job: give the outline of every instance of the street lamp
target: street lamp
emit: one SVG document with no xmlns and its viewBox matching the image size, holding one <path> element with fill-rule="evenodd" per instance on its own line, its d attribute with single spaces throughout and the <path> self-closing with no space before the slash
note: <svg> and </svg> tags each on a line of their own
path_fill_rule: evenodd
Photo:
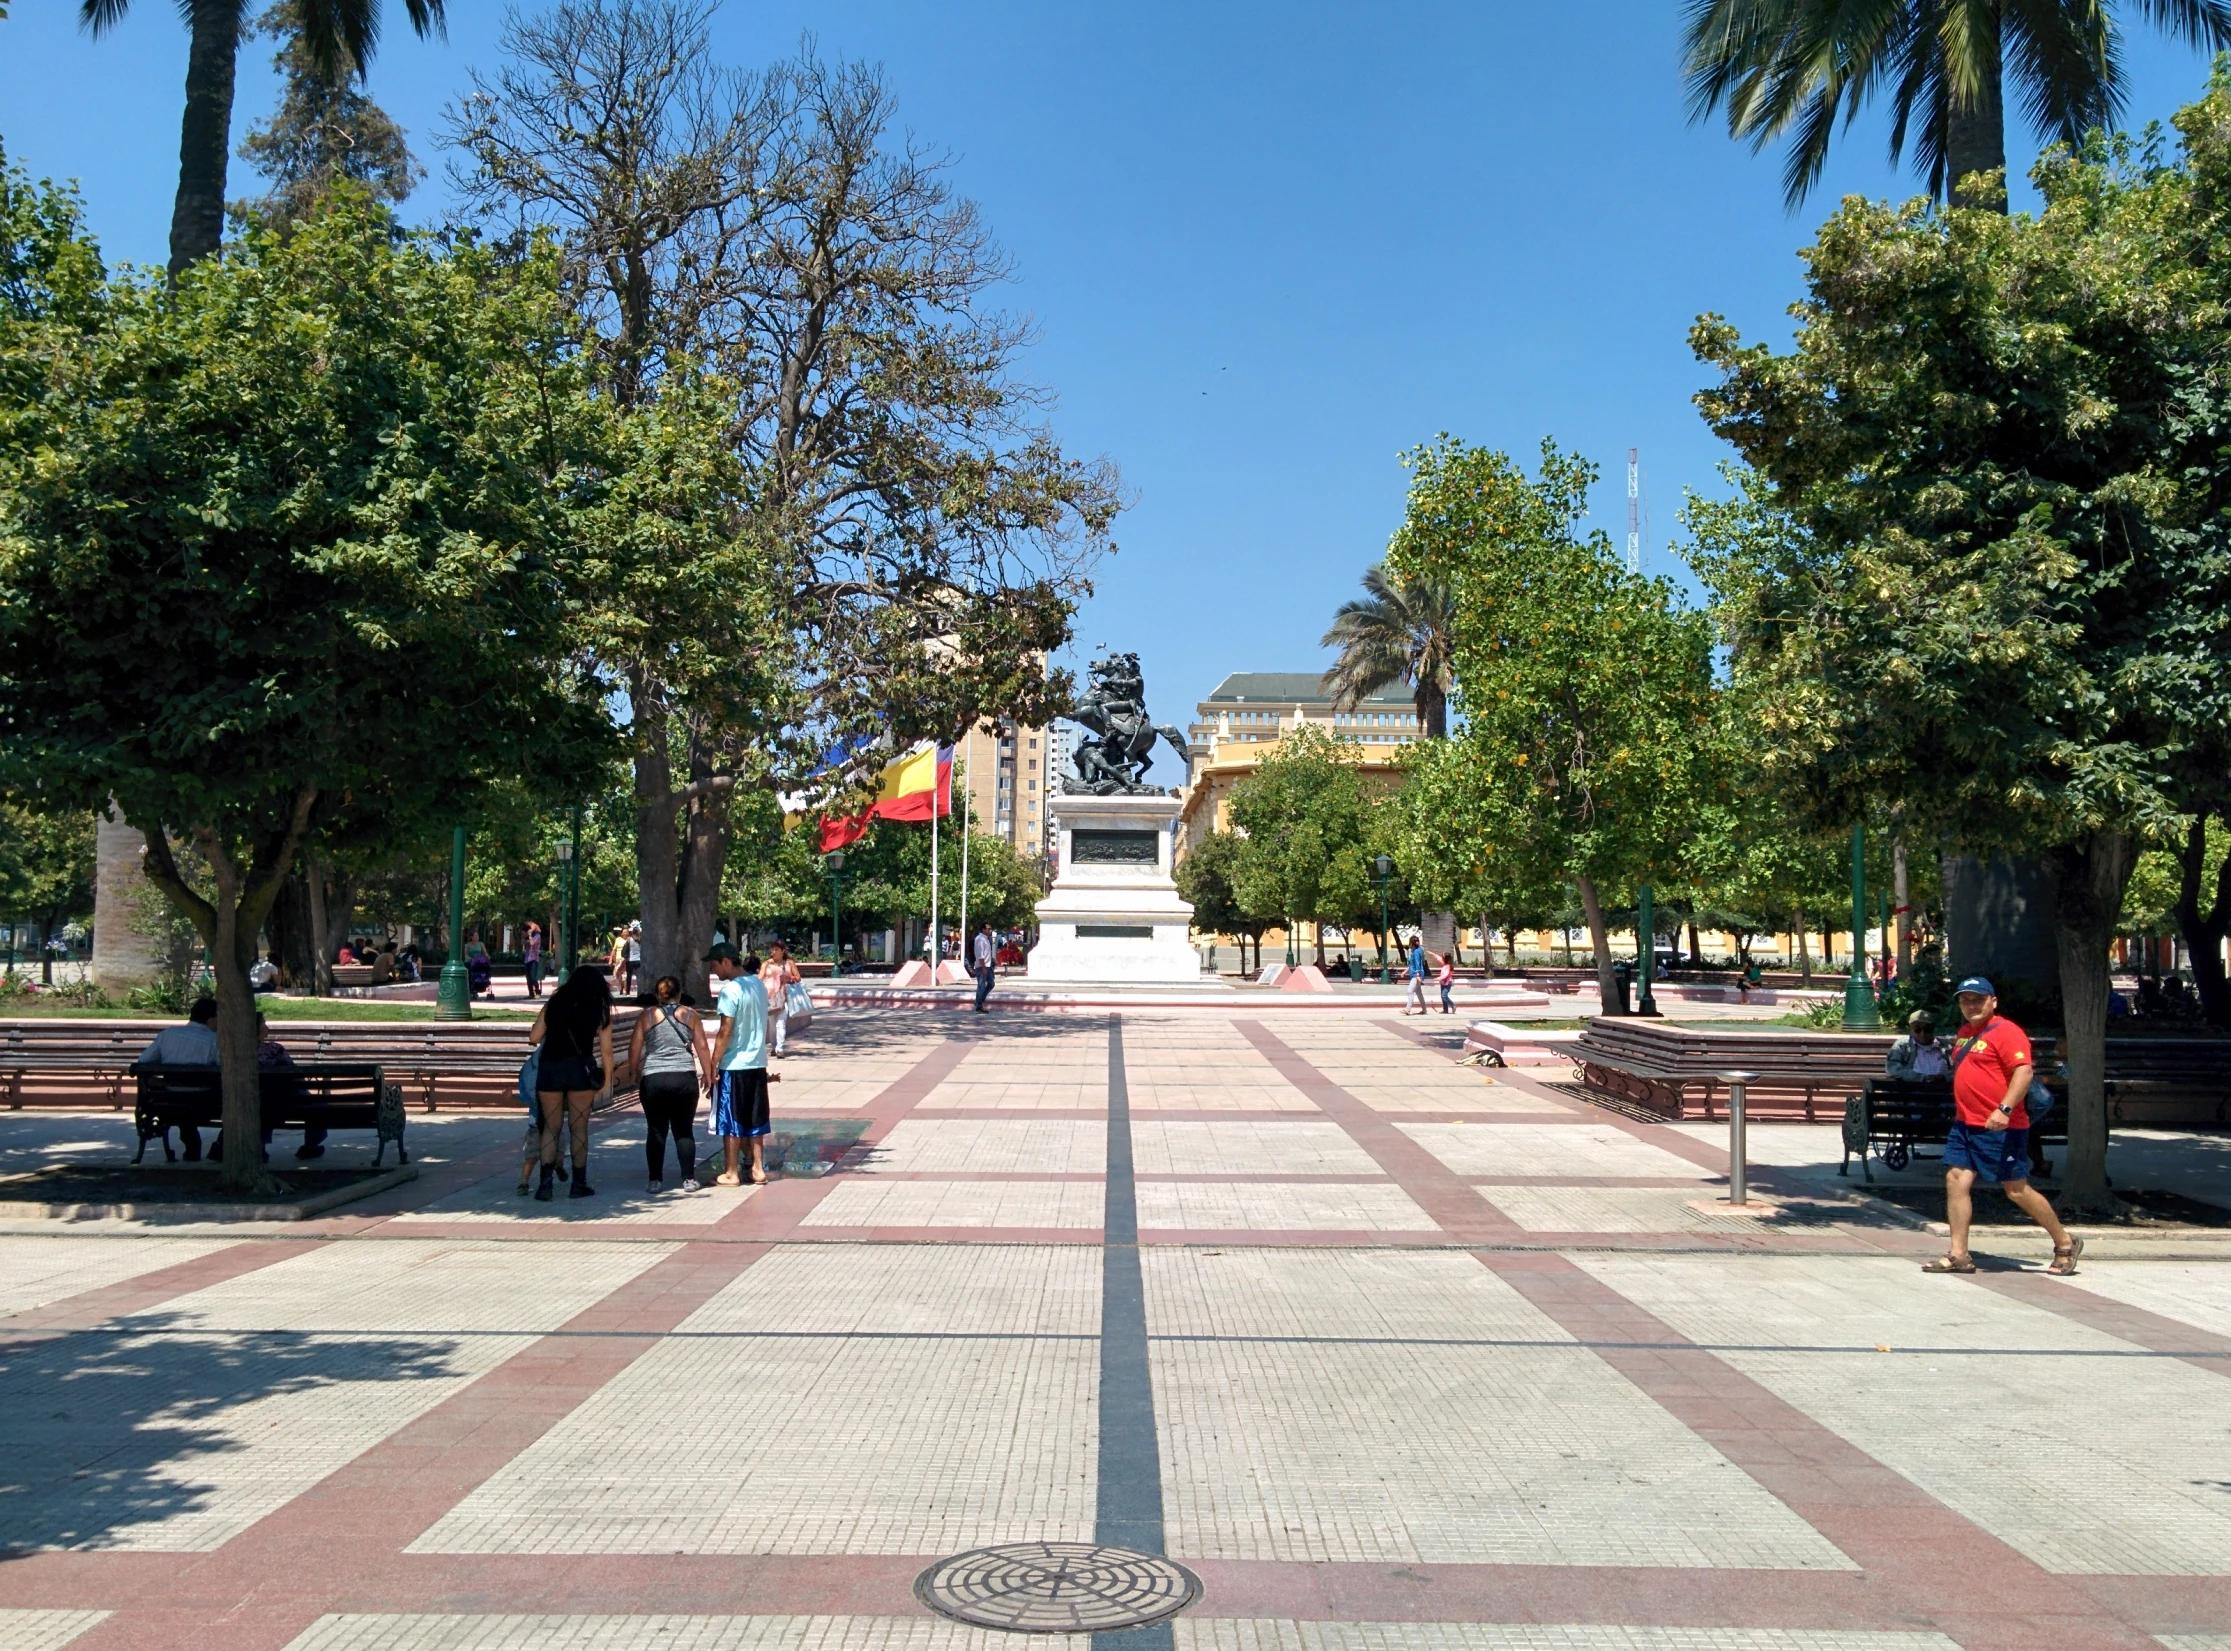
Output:
<svg viewBox="0 0 2231 1651">
<path fill-rule="evenodd" d="M 825 856 L 824 861 L 831 885 L 832 911 L 832 975 L 842 975 L 841 907 L 841 880 L 846 857 L 842 850 L 835 850 Z"/>
<path fill-rule="evenodd" d="M 563 984 L 571 966 L 573 923 L 573 889 L 572 867 L 575 851 L 575 840 L 569 837 L 558 840 L 554 850 L 559 866 L 559 890 L 561 905 L 561 919 L 557 958 L 559 984 Z"/>
<path fill-rule="evenodd" d="M 448 954 L 439 978 L 435 1018 L 442 1020 L 468 1020 L 472 1018 L 470 976 L 463 956 L 464 888 L 466 857 L 466 827 L 459 823 L 454 827 L 450 886 Z"/>
<path fill-rule="evenodd" d="M 1373 867 L 1381 896 L 1382 918 L 1379 935 L 1380 983 L 1384 985 L 1390 982 L 1388 951 L 1387 945 L 1389 916 L 1389 888 L 1395 867 L 1390 857 L 1382 853 L 1376 857 Z"/>
<path fill-rule="evenodd" d="M 1859 1031 L 1880 1031 L 1881 1025 L 1876 999 L 1867 973 L 1865 927 L 1866 915 L 1863 825 L 1855 823 L 1851 835 L 1852 941 L 1851 970 L 1846 982 L 1843 1029 Z"/>
</svg>

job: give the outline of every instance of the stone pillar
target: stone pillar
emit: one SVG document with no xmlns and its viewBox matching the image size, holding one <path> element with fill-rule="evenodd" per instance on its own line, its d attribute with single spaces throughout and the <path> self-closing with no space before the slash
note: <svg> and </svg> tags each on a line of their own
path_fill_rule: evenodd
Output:
<svg viewBox="0 0 2231 1651">
<path fill-rule="evenodd" d="M 123 820 L 113 807 L 97 817 L 95 913 L 92 971 L 95 982 L 106 989 L 123 989 L 152 982 L 164 972 L 165 960 L 159 938 L 146 932 L 146 901 L 156 893 L 141 871 L 146 842 L 143 833 Z"/>
</svg>

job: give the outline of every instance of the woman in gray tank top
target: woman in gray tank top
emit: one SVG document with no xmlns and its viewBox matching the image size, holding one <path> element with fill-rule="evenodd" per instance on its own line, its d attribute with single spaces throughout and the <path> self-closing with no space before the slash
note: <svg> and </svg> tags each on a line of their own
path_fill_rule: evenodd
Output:
<svg viewBox="0 0 2231 1651">
<path fill-rule="evenodd" d="M 712 1058 L 697 1011 L 682 1000 L 681 981 L 670 974 L 656 981 L 652 1003 L 636 1020 L 630 1050 L 631 1065 L 638 1075 L 641 1103 L 646 1122 L 646 1147 L 649 1191 L 662 1191 L 666 1136 L 672 1135 L 684 1190 L 696 1190 L 694 1117 L 702 1089 L 711 1082 Z"/>
</svg>

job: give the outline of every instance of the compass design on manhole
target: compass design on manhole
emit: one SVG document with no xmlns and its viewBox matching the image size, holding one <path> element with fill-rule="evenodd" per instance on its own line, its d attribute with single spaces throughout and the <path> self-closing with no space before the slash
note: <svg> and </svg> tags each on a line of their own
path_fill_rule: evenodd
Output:
<svg viewBox="0 0 2231 1651">
<path fill-rule="evenodd" d="M 1073 1633 L 1120 1629 L 1157 1622 L 1186 1608 L 1199 1598 L 1202 1586 L 1192 1572 L 1165 1558 L 1123 1548 L 1079 1542 L 1025 1542 L 971 1550 L 935 1563 L 917 1577 L 914 1591 L 923 1604 L 941 1614 L 970 1624 L 1014 1632 Z"/>
</svg>

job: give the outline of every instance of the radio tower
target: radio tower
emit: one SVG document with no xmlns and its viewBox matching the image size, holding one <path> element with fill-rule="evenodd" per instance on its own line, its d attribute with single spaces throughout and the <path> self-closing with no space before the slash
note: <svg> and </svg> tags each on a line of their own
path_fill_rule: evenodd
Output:
<svg viewBox="0 0 2231 1651">
<path fill-rule="evenodd" d="M 1630 573 L 1639 573 L 1641 566 L 1641 544 L 1638 449 L 1630 446 L 1627 464 L 1628 531 L 1627 542 L 1627 565 Z"/>
</svg>

